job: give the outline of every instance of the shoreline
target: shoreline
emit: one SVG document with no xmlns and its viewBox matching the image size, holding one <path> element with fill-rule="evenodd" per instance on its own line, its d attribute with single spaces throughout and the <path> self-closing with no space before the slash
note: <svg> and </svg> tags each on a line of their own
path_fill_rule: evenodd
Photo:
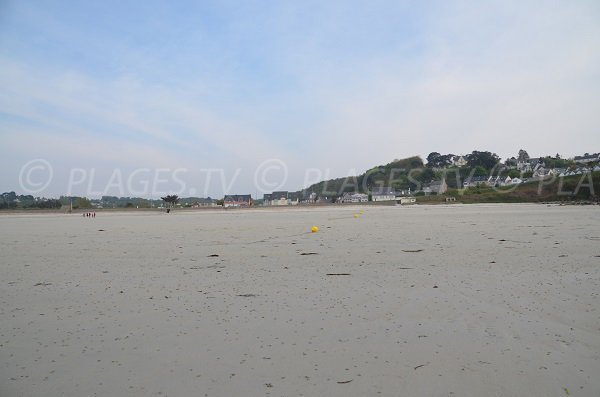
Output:
<svg viewBox="0 0 600 397">
<path fill-rule="evenodd" d="M 462 202 L 458 201 L 449 203 L 442 201 L 432 201 L 418 202 L 414 204 L 404 205 L 385 202 L 372 203 L 344 203 L 296 205 L 278 206 L 262 206 L 234 207 L 224 208 L 220 206 L 215 207 L 195 208 L 175 208 L 171 209 L 171 214 L 182 212 L 186 213 L 205 212 L 256 211 L 265 211 L 269 210 L 276 211 L 297 211 L 317 209 L 359 208 L 400 207 L 439 206 L 471 206 L 494 205 L 546 205 L 569 206 L 591 206 L 600 205 L 600 202 L 585 200 L 571 200 L 569 201 L 533 201 L 511 202 Z M 33 215 L 37 214 L 44 215 L 52 214 L 59 215 L 79 215 L 89 212 L 96 212 L 97 214 L 120 213 L 162 213 L 166 212 L 166 208 L 103 208 L 75 209 L 70 213 L 64 210 L 42 209 L 4 209 L 0 210 L 0 216 L 13 215 Z"/>
</svg>

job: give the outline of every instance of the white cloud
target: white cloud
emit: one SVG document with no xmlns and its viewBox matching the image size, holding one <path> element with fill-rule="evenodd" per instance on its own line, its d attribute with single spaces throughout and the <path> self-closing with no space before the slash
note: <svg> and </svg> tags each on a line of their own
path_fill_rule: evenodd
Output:
<svg viewBox="0 0 600 397">
<path fill-rule="evenodd" d="M 346 155 L 337 160 L 347 164 L 350 158 L 363 168 L 398 157 L 418 153 L 425 155 L 432 150 L 459 153 L 477 149 L 495 151 L 504 156 L 512 155 L 522 146 L 537 154 L 552 154 L 560 151 L 567 155 L 598 150 L 600 139 L 597 132 L 599 124 L 595 101 L 600 85 L 596 71 L 600 69 L 600 28 L 584 7 L 575 8 L 568 4 L 548 10 L 514 8 L 501 15 L 502 23 L 488 24 L 495 16 L 501 14 L 502 5 L 475 7 L 471 5 L 467 13 L 451 20 L 443 11 L 430 17 L 428 34 L 430 42 L 425 53 L 406 63 L 392 57 L 367 73 L 350 76 L 346 67 L 341 67 L 341 77 L 337 79 L 313 67 L 309 85 L 320 88 L 318 98 L 328 117 L 315 134 L 325 136 L 324 149 L 314 156 L 323 158 L 333 146 Z M 352 66 L 361 71 L 374 64 L 369 59 Z"/>
</svg>

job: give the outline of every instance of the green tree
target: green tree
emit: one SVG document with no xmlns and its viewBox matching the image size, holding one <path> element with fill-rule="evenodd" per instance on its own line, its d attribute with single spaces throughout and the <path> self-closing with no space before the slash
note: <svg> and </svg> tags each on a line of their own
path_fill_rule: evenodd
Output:
<svg viewBox="0 0 600 397">
<path fill-rule="evenodd" d="M 433 170 L 429 168 L 424 168 L 419 173 L 415 175 L 415 179 L 419 181 L 420 182 L 425 183 L 429 182 L 434 179 L 435 174 Z"/>
<path fill-rule="evenodd" d="M 73 201 L 73 208 L 78 209 L 88 209 L 92 207 L 91 204 L 90 200 L 84 197 L 75 197 Z"/>
<path fill-rule="evenodd" d="M 488 170 L 482 166 L 477 166 L 474 168 L 473 175 L 476 176 L 484 176 L 488 175 Z"/>
<path fill-rule="evenodd" d="M 452 160 L 455 156 L 454 154 L 450 154 L 442 155 L 437 152 L 433 152 L 428 155 L 427 160 L 427 167 L 443 168 L 453 164 Z"/>
<path fill-rule="evenodd" d="M 167 204 L 167 206 L 171 208 L 179 201 L 179 197 L 176 195 L 169 195 L 160 198 Z"/>
<path fill-rule="evenodd" d="M 499 163 L 500 159 L 496 154 L 486 151 L 473 151 L 472 153 L 466 156 L 467 161 L 470 168 L 474 168 L 480 166 L 488 170 L 492 169 Z"/>
<path fill-rule="evenodd" d="M 438 163 L 441 154 L 437 152 L 431 152 L 427 157 L 427 166 L 430 167 L 436 167 Z"/>
<path fill-rule="evenodd" d="M 524 149 L 520 149 L 518 153 L 518 158 L 517 158 L 519 162 L 527 162 L 530 158 L 528 154 Z"/>
<path fill-rule="evenodd" d="M 508 175 L 511 178 L 520 177 L 520 171 L 519 171 L 515 169 L 512 169 L 508 171 Z"/>
</svg>

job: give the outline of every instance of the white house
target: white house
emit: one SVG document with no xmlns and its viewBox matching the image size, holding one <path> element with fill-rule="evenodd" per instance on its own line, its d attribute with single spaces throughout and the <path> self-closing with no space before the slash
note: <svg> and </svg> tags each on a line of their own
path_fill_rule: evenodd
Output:
<svg viewBox="0 0 600 397">
<path fill-rule="evenodd" d="M 250 194 L 245 195 L 225 195 L 224 200 L 223 206 L 226 208 L 231 207 L 246 207 L 252 205 L 252 199 Z"/>
<path fill-rule="evenodd" d="M 550 170 L 549 170 L 547 174 L 547 175 L 558 176 L 564 176 L 564 174 L 567 170 L 564 168 L 554 168 Z"/>
<path fill-rule="evenodd" d="M 516 166 L 517 170 L 521 171 L 522 172 L 528 172 L 532 170 L 531 164 L 530 164 L 528 160 L 524 161 L 518 161 Z"/>
<path fill-rule="evenodd" d="M 415 204 L 416 202 L 416 198 L 411 196 L 406 196 L 408 197 L 401 197 L 400 196 L 399 201 L 401 205 L 406 205 Z"/>
<path fill-rule="evenodd" d="M 357 203 L 368 202 L 368 196 L 367 194 L 359 193 L 344 193 L 342 197 L 338 200 L 342 203 Z"/>
<path fill-rule="evenodd" d="M 378 188 L 374 188 L 372 191 L 372 201 L 376 202 L 383 201 L 394 201 L 396 196 L 396 193 L 394 189 L 389 187 L 380 187 Z"/>
<path fill-rule="evenodd" d="M 455 156 L 453 159 L 453 166 L 458 167 L 462 167 L 466 166 L 468 162 L 467 161 L 464 157 L 465 156 Z"/>
<path fill-rule="evenodd" d="M 499 175 L 497 176 L 490 176 L 487 181 L 487 185 L 491 186 L 492 187 L 496 186 L 501 185 L 503 181 L 502 180 L 500 176 Z"/>
<path fill-rule="evenodd" d="M 491 177 L 485 176 L 480 176 L 476 177 L 474 176 L 466 179 L 463 183 L 463 187 L 466 188 L 471 187 L 475 187 L 481 185 L 487 185 L 490 178 Z"/>
<path fill-rule="evenodd" d="M 582 156 L 575 156 L 574 159 L 575 162 L 581 164 L 586 164 L 592 162 L 600 161 L 600 153 L 590 154 L 586 153 Z"/>
<path fill-rule="evenodd" d="M 310 204 L 315 203 L 317 199 L 317 194 L 314 192 L 309 193 L 311 194 L 307 194 L 307 192 L 304 192 L 304 194 L 301 200 L 299 201 L 303 204 Z"/>
<path fill-rule="evenodd" d="M 278 206 L 284 206 L 288 205 L 288 197 L 289 193 L 286 191 L 280 191 L 276 192 L 271 193 L 271 205 Z"/>
<path fill-rule="evenodd" d="M 216 201 L 217 200 L 214 200 L 209 197 L 209 198 L 204 199 L 200 199 L 191 204 L 191 207 L 194 208 L 209 207 L 213 207 L 217 206 Z"/>
</svg>

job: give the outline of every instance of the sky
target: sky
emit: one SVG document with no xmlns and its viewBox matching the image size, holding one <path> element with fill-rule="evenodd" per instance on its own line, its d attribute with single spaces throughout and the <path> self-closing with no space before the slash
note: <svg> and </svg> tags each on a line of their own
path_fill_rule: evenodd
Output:
<svg viewBox="0 0 600 397">
<path fill-rule="evenodd" d="M 298 190 L 318 180 L 358 174 L 376 165 L 414 155 L 425 157 L 431 152 L 465 154 L 477 149 L 495 152 L 503 158 L 515 156 L 521 147 L 534 156 L 560 154 L 565 157 L 600 151 L 600 1 L 309 1 L 39 1 L 31 2 L 0 0 L 0 190 L 49 197 L 65 194 L 135 196 L 147 197 L 171 192 L 186 196 L 258 195 L 275 190 Z"/>
</svg>

